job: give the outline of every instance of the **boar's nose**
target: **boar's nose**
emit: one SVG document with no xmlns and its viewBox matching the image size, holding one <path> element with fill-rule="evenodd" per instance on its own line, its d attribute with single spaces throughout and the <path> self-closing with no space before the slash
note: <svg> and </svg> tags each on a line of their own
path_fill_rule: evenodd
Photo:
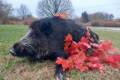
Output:
<svg viewBox="0 0 120 80">
<path fill-rule="evenodd" d="M 15 49 L 13 47 L 11 50 L 10 48 L 10 52 L 14 57 L 16 54 Z"/>
<path fill-rule="evenodd" d="M 18 44 L 20 43 L 16 43 L 12 46 L 14 47 L 11 47 L 10 51 L 11 55 L 16 56 L 16 52 L 15 48 L 20 45 Z"/>
</svg>

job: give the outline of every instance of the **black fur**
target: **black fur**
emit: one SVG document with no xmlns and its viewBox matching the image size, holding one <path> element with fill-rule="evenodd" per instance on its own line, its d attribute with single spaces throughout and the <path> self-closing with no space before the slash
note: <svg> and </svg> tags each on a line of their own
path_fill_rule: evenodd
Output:
<svg viewBox="0 0 120 80">
<path fill-rule="evenodd" d="M 35 60 L 47 60 L 45 59 L 56 60 L 58 56 L 59 57 L 67 58 L 68 56 L 64 51 L 64 39 L 67 34 L 70 33 L 72 34 L 73 38 L 75 41 L 79 41 L 84 34 L 85 36 L 86 30 L 87 32 L 86 28 L 76 24 L 73 20 L 65 20 L 58 17 L 53 17 L 51 18 L 47 18 L 43 19 L 33 22 L 31 26 L 30 27 L 29 33 L 22 39 L 14 45 L 11 51 L 12 55 L 20 57 L 28 57 Z M 63 80 L 63 76 L 60 75 L 63 74 L 63 73 L 61 65 L 56 65 L 56 74 L 59 79 L 59 80 Z M 94 39 L 95 43 L 98 43 L 99 39 L 96 33 L 90 31 L 91 34 Z"/>
</svg>

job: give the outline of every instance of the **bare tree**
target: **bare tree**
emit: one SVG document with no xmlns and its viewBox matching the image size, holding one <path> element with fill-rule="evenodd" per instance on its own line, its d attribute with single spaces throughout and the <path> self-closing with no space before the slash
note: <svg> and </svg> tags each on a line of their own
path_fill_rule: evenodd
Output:
<svg viewBox="0 0 120 80">
<path fill-rule="evenodd" d="M 12 11 L 12 7 L 11 4 L 5 3 L 1 0 L 0 1 L 0 19 L 2 22 L 3 23 L 7 21 Z"/>
<path fill-rule="evenodd" d="M 24 20 L 26 18 L 30 15 L 32 14 L 30 12 L 26 5 L 22 4 L 21 4 L 19 8 L 17 9 L 17 13 L 20 18 L 20 19 Z"/>
<path fill-rule="evenodd" d="M 53 16 L 57 13 L 64 13 L 64 12 L 68 14 L 68 16 L 70 16 L 71 17 L 73 13 L 73 9 L 72 4 L 70 0 L 41 0 L 38 4 L 37 13 L 39 17 L 49 17 Z"/>
</svg>

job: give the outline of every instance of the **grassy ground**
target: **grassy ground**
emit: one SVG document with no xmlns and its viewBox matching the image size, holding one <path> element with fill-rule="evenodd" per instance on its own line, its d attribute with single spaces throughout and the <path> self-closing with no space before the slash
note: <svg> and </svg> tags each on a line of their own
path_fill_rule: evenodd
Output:
<svg viewBox="0 0 120 80">
<path fill-rule="evenodd" d="M 17 41 L 27 32 L 28 28 L 26 26 L 16 25 L 0 25 L 0 80 L 54 80 L 54 63 L 49 61 L 47 61 L 40 63 L 32 63 L 25 59 L 21 59 L 12 57 L 9 53 L 9 50 L 12 44 L 13 44 Z M 106 70 L 104 74 L 100 74 L 98 71 L 91 71 L 84 73 L 80 73 L 80 72 L 75 70 L 71 71 L 66 74 L 68 78 L 66 79 L 69 80 L 120 80 L 120 70 L 118 69 L 114 69 L 111 67 L 106 65 L 105 68 Z M 114 45 L 118 47 L 120 50 L 120 32 L 111 31 L 105 30 L 100 30 L 92 29 L 99 34 L 101 39 L 111 39 L 113 41 Z"/>
</svg>

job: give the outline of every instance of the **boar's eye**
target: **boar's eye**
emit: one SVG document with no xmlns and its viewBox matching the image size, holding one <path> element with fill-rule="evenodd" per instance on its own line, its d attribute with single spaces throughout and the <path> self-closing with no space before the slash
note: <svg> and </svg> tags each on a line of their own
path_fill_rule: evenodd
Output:
<svg viewBox="0 0 120 80">
<path fill-rule="evenodd" d="M 47 36 L 49 36 L 53 31 L 52 26 L 50 22 L 43 22 L 41 26 L 41 30 L 40 28 L 41 32 L 42 32 Z"/>
</svg>

